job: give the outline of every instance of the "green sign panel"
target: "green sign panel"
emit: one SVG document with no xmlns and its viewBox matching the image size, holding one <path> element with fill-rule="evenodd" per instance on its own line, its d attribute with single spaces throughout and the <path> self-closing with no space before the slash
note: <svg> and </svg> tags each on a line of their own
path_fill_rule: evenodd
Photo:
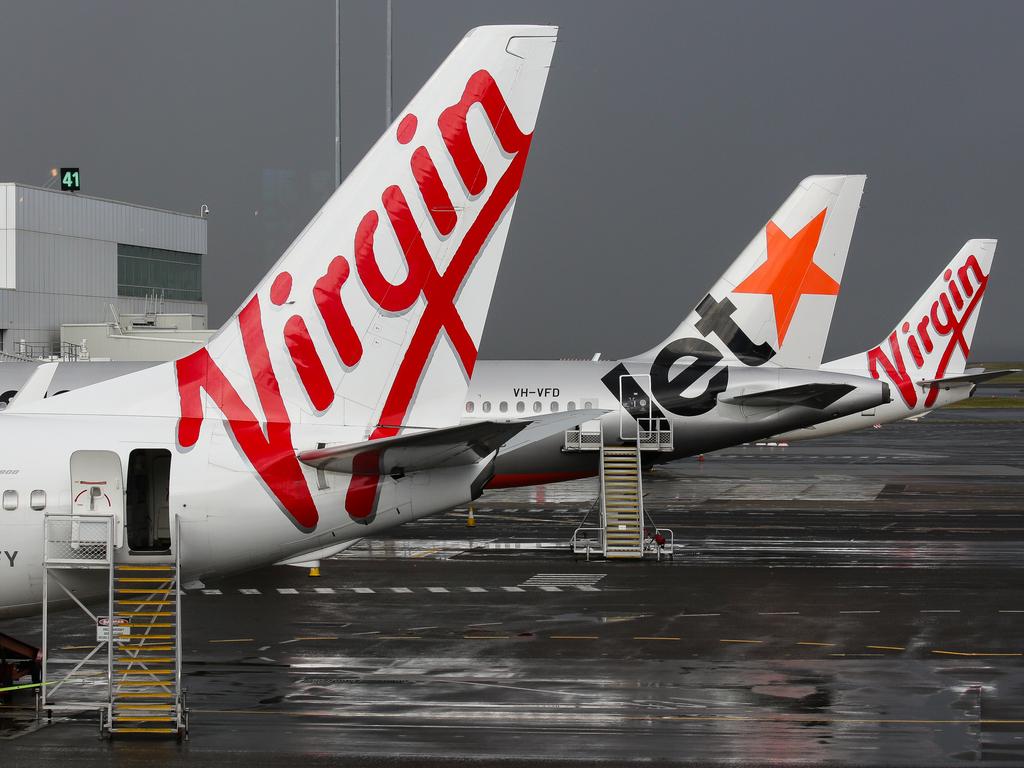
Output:
<svg viewBox="0 0 1024 768">
<path fill-rule="evenodd" d="M 81 187 L 79 168 L 60 168 L 60 187 L 62 191 L 80 191 Z"/>
</svg>

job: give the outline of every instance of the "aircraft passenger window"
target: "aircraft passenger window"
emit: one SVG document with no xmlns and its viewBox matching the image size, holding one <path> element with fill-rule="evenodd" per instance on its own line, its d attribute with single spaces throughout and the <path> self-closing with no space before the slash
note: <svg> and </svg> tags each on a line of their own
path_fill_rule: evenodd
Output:
<svg viewBox="0 0 1024 768">
<path fill-rule="evenodd" d="M 467 402 L 465 407 L 466 413 L 473 413 L 474 411 L 474 404 L 472 401 L 468 401 L 470 402 Z"/>
<path fill-rule="evenodd" d="M 18 506 L 18 495 L 17 491 L 11 490 L 6 490 L 3 494 L 2 501 L 3 509 L 7 511 L 15 511 Z"/>
<path fill-rule="evenodd" d="M 583 408 L 586 409 L 590 409 L 594 407 L 592 401 L 589 400 L 585 400 L 583 404 Z"/>
<path fill-rule="evenodd" d="M 501 401 L 499 405 L 499 411 L 502 413 L 506 413 L 508 410 L 508 405 L 507 401 Z"/>
<path fill-rule="evenodd" d="M 484 401 L 482 405 L 482 411 L 485 413 L 489 413 L 491 410 L 491 405 L 490 401 Z"/>
<path fill-rule="evenodd" d="M 576 410 L 576 406 L 574 401 L 568 401 L 567 406 L 567 410 L 570 411 Z"/>
<path fill-rule="evenodd" d="M 533 404 L 533 411 L 536 413 L 540 413 L 542 410 L 542 403 L 539 401 L 535 401 Z"/>
<path fill-rule="evenodd" d="M 551 405 L 550 406 L 550 410 L 552 413 L 560 411 L 559 410 L 559 403 L 556 401 L 552 401 Z"/>
<path fill-rule="evenodd" d="M 32 510 L 41 511 L 46 508 L 46 492 L 42 490 L 32 490 L 30 497 L 30 506 Z"/>
<path fill-rule="evenodd" d="M 525 403 L 522 401 L 518 401 L 516 404 L 516 412 L 519 413 L 523 413 L 525 410 Z"/>
</svg>

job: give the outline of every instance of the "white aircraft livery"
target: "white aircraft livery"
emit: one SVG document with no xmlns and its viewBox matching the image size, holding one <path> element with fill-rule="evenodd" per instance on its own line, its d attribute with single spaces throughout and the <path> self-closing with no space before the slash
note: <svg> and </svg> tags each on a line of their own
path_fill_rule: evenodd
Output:
<svg viewBox="0 0 1024 768">
<path fill-rule="evenodd" d="M 54 397 L 45 397 L 55 366 L 41 365 L 3 411 L 0 450 L 0 616 L 39 610 L 44 512 L 112 515 L 118 523 L 116 560 L 137 563 L 166 554 L 179 533 L 184 581 L 233 572 L 338 547 L 339 543 L 472 500 L 492 475 L 495 452 L 501 444 L 521 444 L 547 431 L 565 431 L 564 417 L 458 425 L 530 145 L 556 40 L 554 27 L 512 26 L 472 29 L 209 344 L 186 357 Z M 76 589 L 85 596 L 97 585 L 76 571 Z"/>
<path fill-rule="evenodd" d="M 779 439 L 796 440 L 842 433 L 867 426 L 888 423 L 923 414 L 933 409 L 965 399 L 973 394 L 978 383 L 1014 372 L 1010 370 L 965 369 L 990 276 L 997 242 L 993 240 L 975 239 L 968 241 L 886 338 L 871 349 L 823 365 L 825 370 L 866 375 L 889 383 L 897 394 L 891 402 L 870 410 L 781 435 Z"/>
</svg>

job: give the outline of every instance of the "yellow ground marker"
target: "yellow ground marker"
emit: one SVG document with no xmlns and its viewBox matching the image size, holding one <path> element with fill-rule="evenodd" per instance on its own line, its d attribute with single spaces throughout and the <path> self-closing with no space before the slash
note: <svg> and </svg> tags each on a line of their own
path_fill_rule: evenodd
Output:
<svg viewBox="0 0 1024 768">
<path fill-rule="evenodd" d="M 877 650 L 886 650 L 901 651 L 906 650 L 905 647 L 899 646 L 868 645 L 867 648 Z"/>
<path fill-rule="evenodd" d="M 942 650 L 932 650 L 931 653 L 941 655 L 973 657 L 1017 657 L 1024 656 L 1024 653 L 1018 652 L 965 652 Z"/>
<path fill-rule="evenodd" d="M 834 647 L 837 645 L 834 643 L 828 643 L 805 641 L 801 641 L 796 643 L 796 645 L 801 646 L 824 647 Z"/>
</svg>

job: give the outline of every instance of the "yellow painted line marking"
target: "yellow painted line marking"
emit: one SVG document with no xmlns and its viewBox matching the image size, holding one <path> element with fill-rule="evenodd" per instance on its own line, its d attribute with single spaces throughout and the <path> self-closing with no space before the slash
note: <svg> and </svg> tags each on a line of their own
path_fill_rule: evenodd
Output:
<svg viewBox="0 0 1024 768">
<path fill-rule="evenodd" d="M 759 644 L 765 642 L 762 640 L 736 639 L 720 639 L 719 643 L 720 642 L 725 643 L 734 643 Z"/>
<path fill-rule="evenodd" d="M 300 641 L 319 641 L 336 640 L 340 638 L 337 636 L 306 636 L 304 637 L 297 637 L 293 639 L 293 642 Z"/>
<path fill-rule="evenodd" d="M 1018 652 L 964 652 L 941 650 L 932 650 L 931 653 L 941 655 L 961 656 L 972 657 L 1017 657 L 1024 656 L 1024 653 Z"/>
<path fill-rule="evenodd" d="M 422 550 L 418 552 L 414 552 L 411 556 L 413 558 L 422 558 L 441 551 L 441 548 L 431 548 L 426 550 Z"/>
<path fill-rule="evenodd" d="M 548 639 L 559 640 L 596 640 L 600 638 L 598 636 L 590 635 L 586 636 L 582 635 L 553 635 Z"/>
<path fill-rule="evenodd" d="M 899 646 L 867 645 L 869 646 L 865 646 L 870 649 L 881 650 L 888 650 L 901 651 L 905 650 L 905 647 Z"/>
<path fill-rule="evenodd" d="M 646 641 L 678 641 L 682 639 L 679 637 L 665 636 L 634 636 L 633 640 Z"/>
<path fill-rule="evenodd" d="M 210 643 L 235 643 L 254 642 L 254 638 L 244 638 L 242 639 L 214 639 L 207 641 Z"/>
<path fill-rule="evenodd" d="M 828 647 L 834 647 L 837 645 L 834 643 L 827 643 L 804 641 L 795 643 L 800 646 Z"/>
</svg>

